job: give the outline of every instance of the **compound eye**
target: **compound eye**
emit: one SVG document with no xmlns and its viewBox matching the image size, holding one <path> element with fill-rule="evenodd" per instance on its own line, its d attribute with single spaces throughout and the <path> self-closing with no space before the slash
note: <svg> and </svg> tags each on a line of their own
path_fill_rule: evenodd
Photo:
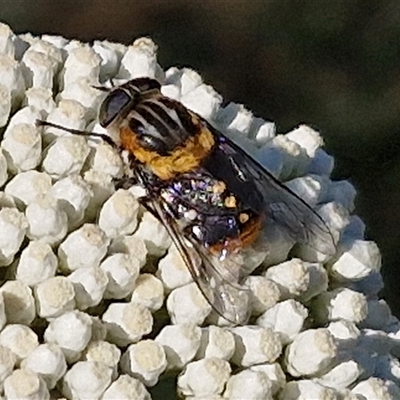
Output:
<svg viewBox="0 0 400 400">
<path fill-rule="evenodd" d="M 114 120 L 124 112 L 132 100 L 132 98 L 126 91 L 119 89 L 115 89 L 107 96 L 103 102 L 100 107 L 99 116 L 99 121 L 101 126 L 105 128 L 111 124 Z"/>
</svg>

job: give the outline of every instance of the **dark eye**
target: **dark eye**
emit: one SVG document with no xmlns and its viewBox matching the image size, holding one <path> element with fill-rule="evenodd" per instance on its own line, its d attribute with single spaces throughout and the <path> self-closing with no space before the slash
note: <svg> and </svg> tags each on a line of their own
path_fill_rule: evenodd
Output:
<svg viewBox="0 0 400 400">
<path fill-rule="evenodd" d="M 131 96 L 123 90 L 119 89 L 115 89 L 107 96 L 103 102 L 100 107 L 99 116 L 100 125 L 105 128 L 108 126 L 125 110 L 132 100 Z"/>
</svg>

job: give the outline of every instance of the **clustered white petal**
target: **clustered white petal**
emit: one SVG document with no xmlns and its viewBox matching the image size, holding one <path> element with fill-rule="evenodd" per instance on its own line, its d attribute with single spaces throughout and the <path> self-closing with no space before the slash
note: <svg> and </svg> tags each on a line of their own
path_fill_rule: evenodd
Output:
<svg viewBox="0 0 400 400">
<path fill-rule="evenodd" d="M 150 38 L 138 39 L 128 46 L 101 40 L 89 44 L 54 36 L 15 35 L 7 25 L 0 23 L 0 127 L 4 128 L 0 144 L 0 261 L 2 284 L 0 291 L 0 397 L 6 399 L 47 399 L 61 396 L 71 399 L 150 399 L 150 387 L 161 384 L 165 377 L 175 376 L 178 395 L 190 399 L 365 399 L 400 399 L 400 323 L 377 293 L 382 288 L 381 257 L 376 244 L 364 238 L 365 225 L 353 212 L 356 191 L 348 181 L 331 182 L 334 159 L 322 149 L 323 140 L 319 133 L 304 124 L 286 134 L 277 134 L 274 124 L 256 117 L 241 104 L 230 103 L 223 107 L 223 98 L 192 69 L 172 67 L 165 71 L 157 62 L 157 47 Z M 161 82 L 163 94 L 183 103 L 242 146 L 266 168 L 320 213 L 338 241 L 337 253 L 332 257 L 304 245 L 293 248 L 294 242 L 276 229 L 269 232 L 267 250 L 255 246 L 246 253 L 244 267 L 248 275 L 239 312 L 250 316 L 252 324 L 234 327 L 215 313 L 200 292 L 164 227 L 139 205 L 140 187 L 117 189 L 113 183 L 127 172 L 123 155 L 98 139 L 73 135 L 53 127 L 38 128 L 34 121 L 41 118 L 69 128 L 108 134 L 116 140 L 117 132 L 106 132 L 97 122 L 97 111 L 106 94 L 92 86 L 117 84 L 146 75 Z"/>
</svg>

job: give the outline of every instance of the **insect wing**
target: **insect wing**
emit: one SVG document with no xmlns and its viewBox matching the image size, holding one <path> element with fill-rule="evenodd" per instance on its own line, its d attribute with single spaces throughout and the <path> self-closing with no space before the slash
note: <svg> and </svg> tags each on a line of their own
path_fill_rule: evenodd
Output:
<svg viewBox="0 0 400 400">
<path fill-rule="evenodd" d="M 244 323 L 248 317 L 246 304 L 248 300 L 247 291 L 238 284 L 240 269 L 241 265 L 235 261 L 233 256 L 222 259 L 211 253 L 208 249 L 185 233 L 184 229 L 181 228 L 178 221 L 171 216 L 168 210 L 168 206 L 161 197 L 154 200 L 148 200 L 142 201 L 143 205 L 163 224 L 184 261 L 185 264 L 203 296 L 216 312 L 226 320 L 233 324 L 237 324 Z"/>
<path fill-rule="evenodd" d="M 311 208 L 308 204 L 292 191 L 274 177 L 254 159 L 237 145 L 221 133 L 213 129 L 213 131 L 218 140 L 219 152 L 224 155 L 218 159 L 221 164 L 221 158 L 226 157 L 229 161 L 229 167 L 231 170 L 228 175 L 236 174 L 236 181 L 241 181 L 244 188 L 246 183 L 252 184 L 258 193 L 247 193 L 248 198 L 257 194 L 262 198 L 262 202 L 267 222 L 272 221 L 285 230 L 288 235 L 294 239 L 298 243 L 307 245 L 321 253 L 332 255 L 336 252 L 336 246 L 330 229 L 318 213 Z M 219 178 L 224 179 L 223 175 L 227 173 L 220 168 L 213 173 L 221 174 Z M 229 177 L 225 182 L 229 185 Z M 238 193 L 236 188 L 232 192 Z M 252 200 L 255 204 L 258 201 Z M 241 187 L 237 183 L 236 187 Z"/>
</svg>

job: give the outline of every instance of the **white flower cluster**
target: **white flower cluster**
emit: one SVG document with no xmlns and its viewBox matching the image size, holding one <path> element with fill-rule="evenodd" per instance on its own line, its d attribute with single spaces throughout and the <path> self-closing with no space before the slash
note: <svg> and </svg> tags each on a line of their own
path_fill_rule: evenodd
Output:
<svg viewBox="0 0 400 400">
<path fill-rule="evenodd" d="M 339 399 L 387 400 L 400 398 L 400 324 L 377 294 L 382 287 L 380 254 L 376 244 L 364 239 L 364 225 L 357 216 L 351 216 L 355 191 L 348 181 L 333 182 L 329 179 L 334 159 L 323 151 L 319 133 L 304 125 L 285 135 L 276 135 L 274 124 L 255 117 L 241 105 L 231 103 L 221 108 L 222 98 L 192 70 L 171 68 L 164 72 L 156 60 L 156 45 L 148 38 L 137 39 L 130 47 L 101 40 L 88 44 L 52 36 L 15 35 L 7 25 L 0 24 L 0 126 L 3 130 L 0 149 L 0 264 L 3 283 L 0 289 L 0 395 L 5 399 L 49 399 L 55 391 L 69 399 L 151 399 L 147 389 L 162 381 L 164 372 L 177 374 L 177 390 L 181 397 L 193 399 Z M 52 128 L 37 128 L 35 119 L 44 119 L 70 128 L 105 133 L 96 122 L 98 108 L 105 95 L 93 86 L 145 76 L 156 77 L 162 84 L 162 93 L 183 103 L 254 154 L 266 168 L 314 207 L 327 222 L 339 244 L 334 258 L 301 245 L 292 259 L 287 257 L 294 244 L 278 234 L 271 238 L 270 255 L 263 261 L 255 251 L 248 263 L 264 263 L 264 273 L 247 277 L 249 303 L 244 304 L 251 316 L 252 325 L 232 327 L 214 313 L 197 288 L 163 226 L 139 206 L 137 198 L 140 188 L 115 190 L 113 180 L 123 177 L 124 165 L 119 154 L 107 144 Z"/>
</svg>

